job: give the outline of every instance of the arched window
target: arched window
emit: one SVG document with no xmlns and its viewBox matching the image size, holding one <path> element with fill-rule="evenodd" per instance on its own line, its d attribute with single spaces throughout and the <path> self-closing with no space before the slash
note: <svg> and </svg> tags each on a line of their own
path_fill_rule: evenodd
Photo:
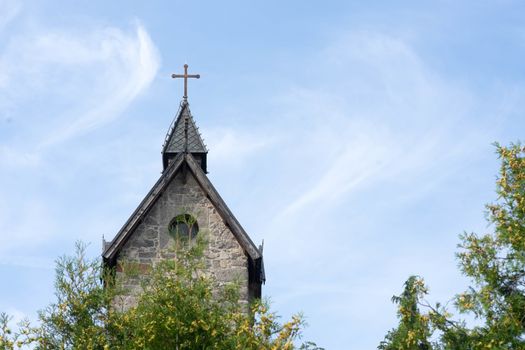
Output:
<svg viewBox="0 0 525 350">
<path fill-rule="evenodd" d="M 189 214 L 181 214 L 172 219 L 168 227 L 168 231 L 171 236 L 176 239 L 183 239 L 190 240 L 196 237 L 199 230 L 197 222 L 195 218 Z"/>
</svg>

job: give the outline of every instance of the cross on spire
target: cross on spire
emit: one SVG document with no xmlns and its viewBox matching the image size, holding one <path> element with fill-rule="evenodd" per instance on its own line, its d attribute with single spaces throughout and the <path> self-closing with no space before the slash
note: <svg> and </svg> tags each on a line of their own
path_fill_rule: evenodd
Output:
<svg viewBox="0 0 525 350">
<path fill-rule="evenodd" d="M 185 64 L 184 67 L 184 74 L 172 74 L 171 77 L 175 79 L 176 78 L 184 78 L 184 94 L 183 99 L 186 100 L 187 98 L 187 79 L 190 78 L 194 78 L 199 79 L 201 75 L 197 74 L 193 75 L 189 75 L 187 71 L 188 69 L 188 64 Z"/>
</svg>

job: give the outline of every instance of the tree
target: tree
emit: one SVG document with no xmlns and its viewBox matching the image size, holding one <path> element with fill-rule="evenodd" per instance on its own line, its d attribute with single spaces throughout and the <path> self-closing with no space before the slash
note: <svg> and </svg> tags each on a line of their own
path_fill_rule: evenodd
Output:
<svg viewBox="0 0 525 350">
<path fill-rule="evenodd" d="M 105 288 L 102 282 L 107 277 L 100 261 L 85 259 L 85 244 L 77 243 L 75 257 L 63 256 L 56 262 L 55 294 L 57 300 L 39 313 L 40 326 L 31 329 L 39 349 L 65 349 L 74 348 L 93 349 L 102 348 L 107 342 L 108 335 L 105 329 L 105 324 L 111 324 L 111 302 L 118 293 L 117 287 Z"/>
<path fill-rule="evenodd" d="M 114 278 L 112 271 L 105 271 L 100 261 L 85 259 L 85 245 L 78 243 L 75 257 L 63 257 L 57 261 L 55 289 L 56 301 L 39 313 L 40 324 L 35 326 L 24 323 L 17 334 L 12 334 L 9 328 L 7 315 L 0 316 L 0 349 L 10 350 L 27 346 L 37 349 L 104 349 L 249 349 L 297 349 L 296 345 L 305 324 L 301 315 L 296 315 L 289 321 L 282 324 L 278 322 L 278 316 L 269 310 L 267 303 L 258 300 L 251 305 L 240 305 L 238 288 L 234 283 L 218 290 L 214 286 L 214 281 L 203 272 L 203 255 L 204 241 L 198 240 L 194 245 L 181 242 L 174 247 L 176 259 L 163 261 L 138 277 L 142 280 L 142 292 L 137 297 L 137 305 L 126 310 L 117 310 L 114 306 L 117 299 L 131 292 L 119 287 L 119 280 Z M 299 349 L 320 349 L 314 343 L 306 342 Z M 132 270 L 133 265 L 131 261 L 125 269 Z"/>
<path fill-rule="evenodd" d="M 421 313 L 419 307 L 419 299 L 428 292 L 424 284 L 423 280 L 415 276 L 411 276 L 405 283 L 405 287 L 403 293 L 399 296 L 393 296 L 392 301 L 399 305 L 398 312 L 400 323 L 397 328 L 389 332 L 378 348 L 382 350 L 394 350 L 431 349 L 431 344 L 429 340 L 432 333 L 432 325 L 431 327 L 429 316 Z"/>
<path fill-rule="evenodd" d="M 460 235 L 459 251 L 457 256 L 462 273 L 471 279 L 472 283 L 468 290 L 454 297 L 454 307 L 460 314 L 471 313 L 480 321 L 480 326 L 468 327 L 464 322 L 452 320 L 450 315 L 439 304 L 433 307 L 421 299 L 426 292 L 423 281 L 418 279 L 419 288 L 410 288 L 417 279 L 411 276 L 405 285 L 405 290 L 402 295 L 393 299 L 399 305 L 398 314 L 400 321 L 398 327 L 387 334 L 379 349 L 419 349 L 426 348 L 409 342 L 412 338 L 416 338 L 429 349 L 525 349 L 525 147 L 519 143 L 504 147 L 496 143 L 497 153 L 502 162 L 496 184 L 497 202 L 487 205 L 487 218 L 493 228 L 493 232 L 481 235 L 470 233 Z M 410 307 L 408 320 L 419 319 L 420 323 L 407 321 L 407 303 Z M 394 346 L 400 343 L 413 345 L 403 348 Z M 417 306 L 425 307 L 426 312 L 421 313 Z M 433 336 L 436 340 L 430 343 Z"/>
</svg>

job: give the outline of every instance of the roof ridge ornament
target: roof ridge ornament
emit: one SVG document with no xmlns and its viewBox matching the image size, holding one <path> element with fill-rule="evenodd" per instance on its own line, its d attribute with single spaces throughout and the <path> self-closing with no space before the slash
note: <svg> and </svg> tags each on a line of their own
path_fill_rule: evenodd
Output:
<svg viewBox="0 0 525 350">
<path fill-rule="evenodd" d="M 170 76 L 173 78 L 183 78 L 184 80 L 184 93 L 183 100 L 186 101 L 187 101 L 187 82 L 188 78 L 194 78 L 198 79 L 200 78 L 200 74 L 188 74 L 188 64 L 184 64 L 184 74 L 175 74 L 175 73 Z"/>
<path fill-rule="evenodd" d="M 186 114 L 184 117 L 184 137 L 185 144 L 184 145 L 184 153 L 187 154 L 188 152 L 188 117 Z"/>
</svg>

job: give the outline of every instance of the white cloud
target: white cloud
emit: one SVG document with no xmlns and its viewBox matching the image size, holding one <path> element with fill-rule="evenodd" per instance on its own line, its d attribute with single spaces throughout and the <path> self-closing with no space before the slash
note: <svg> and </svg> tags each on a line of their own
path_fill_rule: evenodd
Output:
<svg viewBox="0 0 525 350">
<path fill-rule="evenodd" d="M 305 190 L 282 210 L 284 217 L 313 206 L 327 207 L 340 197 L 345 198 L 355 191 L 361 190 L 377 182 L 392 179 L 403 182 L 412 181 L 424 172 L 436 168 L 438 161 L 445 162 L 458 158 L 474 150 L 481 139 L 479 131 L 465 129 L 457 122 L 470 118 L 469 111 L 473 99 L 468 92 L 452 83 L 441 81 L 421 60 L 408 44 L 399 39 L 374 33 L 358 32 L 347 36 L 325 50 L 317 60 L 331 63 L 323 75 L 338 77 L 330 80 L 317 80 L 317 87 L 293 89 L 284 100 L 288 117 L 299 125 L 304 125 L 303 119 L 312 124 L 303 130 L 294 128 L 294 135 L 300 135 L 300 142 L 292 149 L 318 157 L 316 166 L 299 170 L 303 179 L 311 178 L 311 182 L 305 185 Z"/>
<path fill-rule="evenodd" d="M 394 323 L 395 311 L 389 300 L 392 294 L 398 292 L 404 279 L 415 272 L 424 275 L 433 288 L 431 297 L 444 301 L 464 286 L 454 260 L 455 235 L 469 224 L 453 222 L 459 206 L 466 204 L 460 211 L 468 217 L 475 199 L 466 197 L 458 185 L 467 178 L 478 180 L 481 176 L 473 168 L 486 151 L 502 122 L 501 117 L 516 107 L 517 101 L 495 98 L 487 102 L 475 91 L 447 76 L 440 76 L 408 41 L 387 35 L 368 32 L 356 32 L 345 36 L 312 59 L 312 65 L 329 62 L 318 70 L 305 68 L 312 83 L 299 83 L 279 100 L 284 117 L 278 127 L 288 135 L 282 138 L 282 131 L 271 134 L 279 142 L 275 147 L 282 153 L 270 160 L 272 172 L 282 173 L 278 194 L 269 193 L 271 206 L 253 211 L 263 214 L 262 227 L 266 244 L 265 253 L 269 292 L 278 295 L 279 307 L 293 309 L 304 305 L 331 324 L 339 324 L 351 338 L 370 331 L 380 338 Z M 362 314 L 363 301 L 368 305 L 373 299 L 375 313 L 388 315 L 380 321 Z M 293 274 L 294 284 L 285 282 Z M 471 184 L 462 183 L 472 191 Z M 490 114 L 503 108 L 501 113 Z"/>
<path fill-rule="evenodd" d="M 227 166 L 238 165 L 242 164 L 245 159 L 255 153 L 271 146 L 275 141 L 272 137 L 254 132 L 251 130 L 240 130 L 232 128 L 212 128 L 204 131 L 209 148 L 213 154 L 209 161 L 220 164 L 220 167 L 227 168 Z"/>
<path fill-rule="evenodd" d="M 459 173 L 465 173 L 468 162 L 479 155 L 479 150 L 489 144 L 484 123 L 471 123 L 478 115 L 474 115 L 472 106 L 479 103 L 469 90 L 453 81 L 443 79 L 427 66 L 410 45 L 398 38 L 366 32 L 359 32 L 345 37 L 322 52 L 315 62 L 331 62 L 328 67 L 311 77 L 315 85 L 292 88 L 280 101 L 280 109 L 286 117 L 279 125 L 279 131 L 272 134 L 280 153 L 269 162 L 280 161 L 270 167 L 282 174 L 279 195 L 272 203 L 272 209 L 261 230 L 268 245 L 267 256 L 274 266 L 300 266 L 322 276 L 325 272 L 317 270 L 319 263 L 326 262 L 326 269 L 349 273 L 354 267 L 371 266 L 373 261 L 389 262 L 374 258 L 379 253 L 372 241 L 396 228 L 382 226 L 377 215 L 395 211 L 410 216 L 404 209 L 425 198 L 431 202 L 436 193 L 449 190 L 442 185 Z M 344 256 L 359 256 L 359 261 L 347 262 Z M 350 281 L 341 279 L 338 283 L 345 288 Z M 286 292 L 295 293 L 296 288 Z M 374 284 L 368 280 L 362 283 Z"/>
<path fill-rule="evenodd" d="M 101 78 L 97 83 L 97 88 L 103 89 L 104 93 L 99 100 L 95 101 L 68 125 L 54 132 L 42 141 L 41 146 L 46 146 L 64 141 L 76 135 L 100 126 L 118 117 L 121 112 L 142 92 L 149 87 L 159 67 L 159 57 L 155 47 L 144 28 L 139 25 L 136 30 L 136 37 L 128 37 L 119 30 L 113 29 L 102 31 L 102 39 L 97 35 L 96 40 L 100 45 L 93 50 L 101 53 L 90 57 L 89 53 L 93 51 L 92 43 L 86 43 L 70 40 L 52 42 L 51 49 L 45 52 L 55 52 L 52 48 L 56 43 L 66 54 L 59 58 L 62 63 L 71 61 L 81 63 L 86 59 L 88 63 L 103 58 L 103 63 L 108 65 L 108 70 L 103 71 Z M 76 52 L 72 57 L 69 52 Z"/>
<path fill-rule="evenodd" d="M 137 22 L 130 31 L 112 27 L 51 28 L 39 25 L 36 19 L 27 27 L 23 21 L 15 34 L 0 32 L 7 39 L 0 42 L 0 167 L 2 171 L 0 178 L 4 184 L 0 195 L 0 264 L 7 264 L 10 260 L 24 266 L 37 266 L 44 262 L 31 255 L 31 249 L 53 240 L 61 233 L 57 215 L 64 215 L 60 208 L 57 213 L 48 192 L 60 192 L 60 186 L 50 189 L 58 183 L 68 187 L 66 173 L 57 169 L 61 164 L 50 165 L 49 159 L 58 156 L 49 147 L 68 141 L 79 135 L 103 126 L 119 117 L 124 109 L 149 87 L 155 77 L 160 65 L 160 57 L 154 44 L 143 26 Z M 30 185 L 35 182 L 31 174 L 39 174 L 37 179 L 50 188 L 44 188 Z M 27 256 L 17 256 L 21 247 Z M 0 13 L 0 25 L 3 21 L 4 15 Z"/>
<path fill-rule="evenodd" d="M 30 30 L 9 38 L 0 54 L 0 90 L 3 95 L 0 99 L 0 106 L 5 114 L 11 107 L 19 118 L 17 126 L 30 125 L 31 130 L 24 130 L 32 134 L 30 145 L 39 149 L 68 140 L 75 136 L 101 126 L 113 120 L 138 96 L 149 87 L 155 76 L 160 64 L 160 58 L 156 48 L 144 27 L 137 22 L 133 33 L 128 33 L 120 29 L 112 27 L 87 29 L 83 28 L 70 31 L 42 28 Z M 41 113 L 20 111 L 24 108 L 30 109 L 47 102 L 44 109 L 40 109 Z"/>
<path fill-rule="evenodd" d="M 20 2 L 7 0 L 0 0 L 0 36 L 6 26 L 7 27 L 9 23 L 13 21 L 21 10 L 21 6 Z M 2 57 L 0 55 L 0 90 L 7 85 L 8 79 L 7 68 Z"/>
<path fill-rule="evenodd" d="M 344 138 L 339 146 L 340 150 L 331 160 L 331 165 L 324 169 L 320 169 L 320 175 L 317 182 L 282 210 L 282 216 L 287 217 L 299 211 L 312 204 L 318 206 L 335 200 L 340 197 L 345 196 L 352 190 L 362 186 L 367 182 L 373 179 L 392 162 L 393 155 L 399 152 L 391 137 L 371 125 L 367 126 L 361 123 L 348 123 L 349 132 L 344 134 Z M 317 142 L 321 141 L 318 146 L 322 147 L 323 141 L 318 139 Z"/>
<path fill-rule="evenodd" d="M 0 32 L 18 15 L 22 7 L 20 1 L 12 0 L 2 0 L 0 3 Z"/>
<path fill-rule="evenodd" d="M 4 169 L 9 168 L 17 168 L 32 167 L 37 166 L 40 162 L 40 158 L 38 154 L 34 153 L 16 151 L 10 147 L 0 145 L 0 164 Z"/>
</svg>

